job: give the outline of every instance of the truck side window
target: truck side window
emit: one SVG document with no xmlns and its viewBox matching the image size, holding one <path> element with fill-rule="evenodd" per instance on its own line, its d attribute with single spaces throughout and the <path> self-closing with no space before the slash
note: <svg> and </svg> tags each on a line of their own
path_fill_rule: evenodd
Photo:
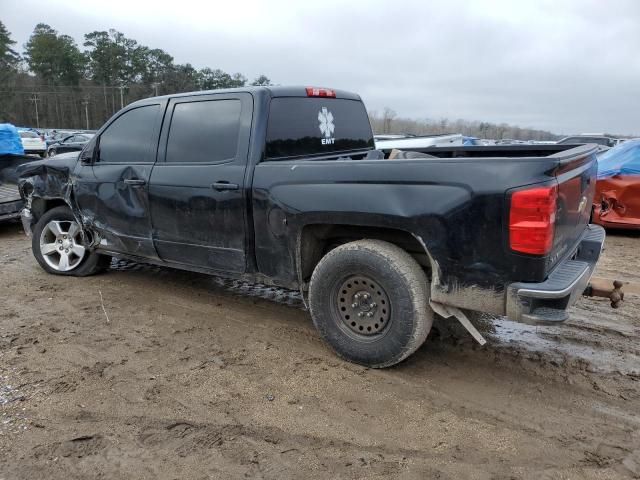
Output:
<svg viewBox="0 0 640 480">
<path fill-rule="evenodd" d="M 99 162 L 104 163 L 123 163 L 128 164 L 153 163 L 154 159 L 152 157 L 155 127 L 160 111 L 160 105 L 146 105 L 127 111 L 110 124 L 100 136 L 100 155 Z"/>
<path fill-rule="evenodd" d="M 332 155 L 347 155 L 352 152 L 374 149 L 374 139 L 367 113 L 362 102 L 354 100 L 298 97 L 279 97 L 271 100 L 267 131 L 265 160 L 281 160 L 299 157 L 306 158 L 313 156 Z"/>
<path fill-rule="evenodd" d="M 171 163 L 179 162 L 192 163 L 220 162 L 236 158 L 240 128 L 241 101 L 234 99 L 223 99 L 178 103 L 174 107 L 168 137 L 166 153 L 166 162 Z"/>
</svg>

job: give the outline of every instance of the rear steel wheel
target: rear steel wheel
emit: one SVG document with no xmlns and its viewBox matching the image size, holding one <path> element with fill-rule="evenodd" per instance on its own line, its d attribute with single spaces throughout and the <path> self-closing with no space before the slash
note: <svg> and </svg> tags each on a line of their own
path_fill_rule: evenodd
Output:
<svg viewBox="0 0 640 480">
<path fill-rule="evenodd" d="M 433 322 L 433 312 L 429 306 L 429 281 L 421 267 L 410 254 L 393 244 L 378 240 L 359 240 L 338 246 L 327 253 L 314 268 L 309 287 L 309 306 L 314 324 L 323 338 L 339 356 L 355 363 L 375 368 L 384 368 L 402 361 L 414 352 L 425 340 Z"/>
<path fill-rule="evenodd" d="M 343 321 L 343 325 L 354 334 L 369 337 L 383 332 L 389 323 L 391 307 L 388 295 L 382 287 L 368 276 L 358 275 L 346 278 L 336 291 L 336 302 L 335 306 L 338 310 L 338 314 Z"/>
</svg>

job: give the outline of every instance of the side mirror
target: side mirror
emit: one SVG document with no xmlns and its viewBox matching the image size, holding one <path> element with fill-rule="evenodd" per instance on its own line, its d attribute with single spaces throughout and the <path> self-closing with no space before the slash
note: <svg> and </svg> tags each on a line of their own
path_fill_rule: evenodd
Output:
<svg viewBox="0 0 640 480">
<path fill-rule="evenodd" d="M 80 157 L 80 162 L 85 165 L 92 164 L 94 160 L 93 149 L 86 149 L 81 152 Z"/>
<path fill-rule="evenodd" d="M 88 143 L 86 147 L 81 151 L 79 159 L 82 164 L 86 165 L 95 163 L 99 157 L 99 145 L 97 140 L 93 140 Z"/>
</svg>

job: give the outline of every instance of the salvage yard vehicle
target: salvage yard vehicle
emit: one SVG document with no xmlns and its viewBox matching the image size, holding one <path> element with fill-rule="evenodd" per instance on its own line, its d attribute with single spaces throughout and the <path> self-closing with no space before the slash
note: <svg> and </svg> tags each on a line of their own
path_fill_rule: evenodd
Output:
<svg viewBox="0 0 640 480">
<path fill-rule="evenodd" d="M 17 166 L 34 160 L 24 155 L 24 149 L 19 132 L 12 124 L 0 124 L 0 222 L 13 219 L 20 217 L 20 213 L 23 208 L 24 204 L 18 189 L 18 181 Z"/>
<path fill-rule="evenodd" d="M 634 139 L 625 142 L 599 155 L 598 160 L 599 166 L 592 218 L 593 222 L 611 229 L 640 229 L 640 139 Z"/>
<path fill-rule="evenodd" d="M 34 160 L 23 155 L 6 155 L 0 154 L 0 222 L 19 218 L 24 205 L 24 201 L 21 197 L 18 187 L 18 180 L 16 171 L 18 166 Z"/>
<path fill-rule="evenodd" d="M 74 133 L 74 134 L 65 136 L 65 137 L 51 144 L 47 150 L 47 156 L 51 157 L 58 154 L 77 151 L 77 152 L 81 151 L 88 142 L 93 138 L 94 134 L 86 133 Z"/>
<path fill-rule="evenodd" d="M 603 134 L 581 134 L 563 138 L 556 143 L 561 145 L 566 144 L 595 144 L 599 145 L 599 151 L 605 151 L 612 147 L 616 146 L 619 142 L 619 140 L 615 138 L 609 137 Z"/>
<path fill-rule="evenodd" d="M 376 148 L 383 150 L 399 149 L 406 150 L 414 150 L 417 148 L 425 148 L 433 146 L 443 147 L 450 146 L 456 146 L 463 145 L 464 139 L 463 135 L 459 134 L 433 134 L 435 135 L 414 136 L 399 138 L 375 139 Z"/>
<path fill-rule="evenodd" d="M 517 321 L 554 323 L 568 319 L 567 310 L 586 289 L 605 240 L 604 228 L 588 224 L 597 170 L 596 145 L 522 145 L 506 147 L 430 147 L 407 158 L 388 159 L 375 145 L 367 113 L 359 96 L 345 91 L 311 87 L 254 87 L 171 95 L 137 101 L 115 114 L 79 154 L 65 154 L 24 166 L 20 173 L 20 190 L 27 204 L 22 216 L 26 231 L 32 233 L 32 251 L 41 268 L 52 274 L 82 276 L 99 272 L 112 256 L 187 270 L 246 279 L 300 290 L 321 335 L 340 357 L 370 367 L 389 367 L 408 357 L 427 339 L 435 314 L 457 318 L 479 341 L 483 340 L 464 312 L 475 311 L 508 316 Z"/>
<path fill-rule="evenodd" d="M 25 154 L 36 154 L 44 157 L 46 150 L 46 144 L 42 137 L 37 133 L 33 131 L 29 130 L 20 130 L 19 133 L 23 146 Z"/>
</svg>

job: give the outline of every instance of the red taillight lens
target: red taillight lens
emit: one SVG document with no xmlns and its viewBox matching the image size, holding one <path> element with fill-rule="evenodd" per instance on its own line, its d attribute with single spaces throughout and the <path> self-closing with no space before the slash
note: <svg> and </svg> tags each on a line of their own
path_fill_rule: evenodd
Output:
<svg viewBox="0 0 640 480">
<path fill-rule="evenodd" d="M 335 98 L 336 94 L 334 90 L 329 89 L 325 88 L 311 87 L 306 87 L 306 92 L 308 97 L 326 97 Z"/>
<path fill-rule="evenodd" d="M 558 193 L 556 185 L 547 187 L 539 187 L 517 191 L 511 195 L 509 224 L 510 246 L 512 250 L 523 253 L 542 255 L 549 253 L 552 247 L 554 236 Z"/>
</svg>

